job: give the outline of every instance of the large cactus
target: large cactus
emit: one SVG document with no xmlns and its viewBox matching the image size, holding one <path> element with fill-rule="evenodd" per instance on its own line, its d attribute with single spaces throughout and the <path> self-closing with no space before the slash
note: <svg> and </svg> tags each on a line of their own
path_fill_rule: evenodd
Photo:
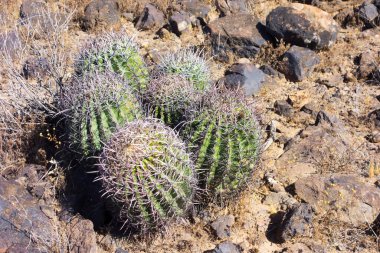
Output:
<svg viewBox="0 0 380 253">
<path fill-rule="evenodd" d="M 204 95 L 205 101 L 203 109 L 198 112 L 193 113 L 192 119 L 184 128 L 183 134 L 196 158 L 195 168 L 198 173 L 201 187 L 206 189 L 212 198 L 223 199 L 228 199 L 238 193 L 242 186 L 250 180 L 253 171 L 259 154 L 259 133 L 254 114 L 252 110 L 241 93 L 236 91 L 220 90 L 216 88 Z"/>
<path fill-rule="evenodd" d="M 210 85 L 210 71 L 207 62 L 204 58 L 201 51 L 195 51 L 189 48 L 187 49 L 183 49 L 173 54 L 168 54 L 162 58 L 160 64 L 159 62 L 158 68 L 161 72 L 171 74 L 176 74 L 181 76 L 185 78 L 193 84 L 196 89 L 201 90 L 206 90 Z"/>
<path fill-rule="evenodd" d="M 139 54 L 138 46 L 135 44 L 131 38 L 124 34 L 108 33 L 96 39 L 81 51 L 79 58 L 76 63 L 77 72 L 81 73 L 93 70 L 104 71 L 110 70 L 115 72 L 124 77 L 132 88 L 138 91 L 143 91 L 146 87 L 149 81 L 149 73 L 144 61 Z"/>
<path fill-rule="evenodd" d="M 166 124 L 173 128 L 177 126 L 185 120 L 184 116 L 189 111 L 197 109 L 199 101 L 201 100 L 202 92 L 194 87 L 194 85 L 185 78 L 179 75 L 173 74 L 166 74 L 164 75 L 158 75 L 156 78 L 152 79 L 145 95 L 145 99 L 148 105 L 148 109 L 153 116 L 162 120 Z"/>
<path fill-rule="evenodd" d="M 151 231 L 176 217 L 186 215 L 192 205 L 192 200 L 197 183 L 192 163 L 186 151 L 185 144 L 180 140 L 175 132 L 158 121 L 153 120 L 137 121 L 125 124 L 127 125 L 115 133 L 105 147 L 100 160 L 100 177 L 106 192 L 120 207 L 119 214 L 122 221 L 145 232 Z"/>
<path fill-rule="evenodd" d="M 84 155 L 89 155 L 100 151 L 104 143 L 108 141 L 112 134 L 117 128 L 122 127 L 125 123 L 142 117 L 142 112 L 139 101 L 135 98 L 125 80 L 112 73 L 102 72 L 103 73 L 93 72 L 94 73 L 84 75 L 74 79 L 71 85 L 65 88 L 61 95 L 61 105 L 68 121 L 68 133 L 71 146 L 74 150 Z"/>
</svg>

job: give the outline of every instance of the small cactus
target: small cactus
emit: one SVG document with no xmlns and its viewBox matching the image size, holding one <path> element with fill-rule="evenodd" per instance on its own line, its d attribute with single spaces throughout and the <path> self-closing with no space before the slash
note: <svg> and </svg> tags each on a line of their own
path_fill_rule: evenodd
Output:
<svg viewBox="0 0 380 253">
<path fill-rule="evenodd" d="M 241 190 L 242 186 L 249 181 L 254 170 L 259 153 L 259 137 L 258 126 L 253 111 L 247 103 L 243 95 L 238 91 L 221 90 L 216 88 L 204 95 L 205 100 L 203 109 L 198 112 L 194 112 L 189 123 L 184 127 L 183 134 L 189 145 L 191 151 L 196 157 L 195 167 L 199 177 L 201 188 L 205 188 L 209 192 L 210 196 L 220 199 L 227 199 L 233 196 Z"/>
<path fill-rule="evenodd" d="M 181 76 L 185 78 L 193 84 L 196 89 L 201 90 L 205 90 L 209 88 L 210 80 L 210 71 L 206 60 L 202 56 L 201 50 L 195 52 L 191 49 L 184 49 L 173 54 L 169 54 L 162 58 L 158 66 L 159 71 L 170 74 L 176 74 Z"/>
<path fill-rule="evenodd" d="M 125 78 L 133 89 L 137 91 L 143 91 L 146 87 L 149 81 L 149 75 L 147 67 L 145 65 L 144 61 L 139 54 L 139 50 L 137 46 L 133 41 L 133 40 L 124 34 L 109 33 L 98 38 L 82 50 L 76 64 L 77 72 L 80 74 L 89 71 L 97 70 L 98 71 L 105 71 L 110 70 L 119 74 Z"/>
<path fill-rule="evenodd" d="M 100 179 L 105 189 L 105 194 L 110 196 L 113 201 L 120 207 L 119 213 L 121 221 L 144 232 L 149 232 L 171 220 L 177 217 L 186 215 L 192 205 L 192 200 L 197 183 L 192 163 L 189 156 L 186 152 L 185 144 L 180 140 L 175 132 L 158 121 L 152 120 L 138 120 L 126 124 L 126 126 L 115 133 L 105 147 L 100 159 Z"/>
<path fill-rule="evenodd" d="M 201 98 L 202 92 L 196 89 L 193 84 L 180 75 L 172 74 L 167 74 L 165 75 L 160 75 L 156 78 L 152 79 L 145 95 L 145 99 L 149 110 L 154 117 L 162 120 L 166 124 L 173 128 L 176 127 L 185 120 L 184 115 L 189 111 L 196 110 L 197 105 Z"/>
<path fill-rule="evenodd" d="M 71 148 L 84 155 L 89 155 L 100 151 L 104 143 L 108 141 L 114 131 L 125 123 L 142 117 L 142 110 L 138 101 L 132 93 L 128 85 L 125 84 L 125 80 L 112 73 L 103 72 L 101 73 L 94 72 L 74 79 L 71 86 L 65 88 L 61 96 L 61 106 L 69 124 L 68 131 L 69 139 L 71 143 Z"/>
</svg>

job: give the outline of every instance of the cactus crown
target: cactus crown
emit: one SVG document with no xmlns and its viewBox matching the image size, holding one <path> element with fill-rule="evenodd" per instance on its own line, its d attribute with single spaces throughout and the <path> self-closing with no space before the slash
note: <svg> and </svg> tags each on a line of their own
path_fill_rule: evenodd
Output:
<svg viewBox="0 0 380 253">
<path fill-rule="evenodd" d="M 195 51 L 191 49 L 183 49 L 174 54 L 168 54 L 162 58 L 158 66 L 159 70 L 165 73 L 177 74 L 185 78 L 193 84 L 196 89 L 201 90 L 205 90 L 209 87 L 210 81 L 210 75 L 209 68 L 207 62 L 203 57 L 202 51 Z"/>
<path fill-rule="evenodd" d="M 131 38 L 124 34 L 109 33 L 98 38 L 84 48 L 82 50 L 76 63 L 76 69 L 79 74 L 93 70 L 104 71 L 111 70 L 123 76 L 134 90 L 141 91 L 145 89 L 149 80 L 149 75 L 147 67 L 145 65 L 144 61 L 139 54 L 139 50 L 137 45 Z"/>
<path fill-rule="evenodd" d="M 104 142 L 108 141 L 114 131 L 125 123 L 142 117 L 142 113 L 139 102 L 132 93 L 129 87 L 122 78 L 112 73 L 102 72 L 93 72 L 74 79 L 71 86 L 65 88 L 61 96 L 61 106 L 67 117 L 69 125 L 68 129 L 68 133 L 71 144 L 71 148 L 80 153 L 86 155 L 95 153 L 101 149 Z"/>
<path fill-rule="evenodd" d="M 216 88 L 205 94 L 204 108 L 199 112 L 193 112 L 190 123 L 185 126 L 183 133 L 189 144 L 191 151 L 196 155 L 196 170 L 200 175 L 199 177 L 202 188 L 206 188 L 209 192 L 211 197 L 216 197 L 220 199 L 227 199 L 232 197 L 241 189 L 243 185 L 249 181 L 257 160 L 259 152 L 259 138 L 258 125 L 255 119 L 253 111 L 247 102 L 243 94 L 239 92 L 226 90 L 221 90 Z"/>
<path fill-rule="evenodd" d="M 145 98 L 149 106 L 149 110 L 153 113 L 154 117 L 159 118 L 168 125 L 174 128 L 184 120 L 184 116 L 188 111 L 195 110 L 202 96 L 202 92 L 195 88 L 194 85 L 182 76 L 175 74 L 167 74 L 165 75 L 159 75 L 156 78 L 152 79 L 145 95 Z"/>
<path fill-rule="evenodd" d="M 143 231 L 151 230 L 178 216 L 185 216 L 192 204 L 192 200 L 197 181 L 194 173 L 194 169 L 189 156 L 186 152 L 184 143 L 180 140 L 175 132 L 158 121 L 152 120 L 138 120 L 130 123 L 115 133 L 105 147 L 100 159 L 100 177 L 107 193 L 120 207 L 120 218 L 131 225 L 137 227 Z"/>
</svg>

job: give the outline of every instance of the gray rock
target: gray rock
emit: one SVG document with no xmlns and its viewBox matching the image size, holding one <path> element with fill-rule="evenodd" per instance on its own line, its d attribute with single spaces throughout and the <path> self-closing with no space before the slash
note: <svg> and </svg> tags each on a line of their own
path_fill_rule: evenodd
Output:
<svg viewBox="0 0 380 253">
<path fill-rule="evenodd" d="M 188 12 L 194 17 L 203 20 L 203 22 L 207 22 L 208 20 L 208 16 L 211 10 L 211 6 L 201 2 L 202 1 L 196 0 L 182 0 L 181 3 L 182 6 L 184 11 Z"/>
<path fill-rule="evenodd" d="M 221 243 L 217 245 L 215 249 L 210 251 L 205 251 L 208 253 L 241 253 L 242 251 L 241 247 L 231 242 L 227 241 L 222 243 Z"/>
<path fill-rule="evenodd" d="M 301 111 L 311 115 L 313 116 L 317 116 L 318 110 L 319 112 L 319 107 L 314 103 L 308 103 L 304 105 L 301 109 Z"/>
<path fill-rule="evenodd" d="M 330 210 L 334 210 L 336 213 L 336 218 L 341 221 L 356 227 L 363 225 L 370 224 L 375 221 L 380 211 L 380 189 L 374 185 L 366 182 L 358 176 L 354 175 L 333 174 L 328 176 L 323 176 L 315 175 L 295 181 L 295 193 L 304 201 L 312 206 L 318 214 L 322 216 Z"/>
<path fill-rule="evenodd" d="M 147 30 L 155 28 L 161 28 L 165 23 L 165 16 L 163 12 L 159 10 L 153 5 L 148 3 L 145 7 L 143 12 L 138 21 L 136 25 L 136 28 L 140 30 Z"/>
<path fill-rule="evenodd" d="M 286 210 L 290 208 L 295 204 L 297 203 L 297 199 L 296 201 L 289 193 L 285 192 L 270 192 L 265 198 L 263 202 L 264 205 L 273 206 L 280 210 Z"/>
<path fill-rule="evenodd" d="M 378 62 L 376 59 L 376 53 L 370 50 L 361 53 L 359 61 L 358 74 L 357 72 L 358 78 L 365 79 L 371 78 L 374 73 L 378 68 Z"/>
<path fill-rule="evenodd" d="M 331 126 L 327 121 L 316 126 L 311 126 L 307 128 L 288 142 L 285 144 L 285 152 L 276 160 L 275 165 L 278 175 L 278 180 L 286 186 L 293 183 L 299 179 L 318 173 L 340 169 L 340 166 L 344 165 L 347 170 L 353 169 L 354 164 L 347 164 L 348 154 L 350 159 L 356 159 L 354 154 L 348 153 L 351 149 L 352 140 L 345 130 L 344 126 L 340 127 Z"/>
<path fill-rule="evenodd" d="M 25 63 L 23 67 L 23 74 L 26 79 L 42 79 L 46 77 L 49 73 L 50 71 L 50 67 L 48 62 L 46 58 L 35 58 L 33 59 L 28 59 Z"/>
<path fill-rule="evenodd" d="M 41 18 L 41 16 L 42 12 L 46 10 L 46 3 L 45 1 L 37 0 L 24 0 L 21 5 L 20 8 L 20 17 L 23 19 L 37 19 Z"/>
<path fill-rule="evenodd" d="M 291 105 L 285 100 L 277 100 L 274 105 L 274 109 L 276 113 L 282 116 L 288 117 L 292 116 L 293 112 L 293 109 Z"/>
<path fill-rule="evenodd" d="M 320 60 L 319 56 L 313 51 L 307 48 L 297 46 L 293 46 L 281 57 L 283 58 L 282 63 L 280 67 L 280 71 L 284 73 L 287 79 L 291 81 L 297 82 L 301 81 L 310 76 L 314 69 L 317 64 L 319 64 Z"/>
<path fill-rule="evenodd" d="M 214 21 L 209 24 L 211 38 L 211 42 L 214 54 L 215 54 L 217 59 L 221 61 L 227 61 L 231 60 L 231 56 L 226 52 L 231 52 L 238 56 L 238 57 L 249 58 L 257 54 L 262 46 L 267 42 L 262 35 L 266 36 L 257 18 L 249 14 L 238 14 L 221 18 Z"/>
<path fill-rule="evenodd" d="M 380 109 L 377 109 L 375 110 L 370 113 L 369 113 L 368 117 L 370 121 L 373 125 L 374 127 L 379 128 L 380 128 Z"/>
<path fill-rule="evenodd" d="M 314 49 L 323 49 L 331 47 L 335 43 L 339 29 L 339 26 L 328 13 L 316 7 L 298 3 L 294 3 L 287 7 L 281 6 L 276 8 L 270 12 L 266 19 L 266 25 L 270 33 L 279 40 L 283 39 L 286 42 L 294 45 L 305 46 Z"/>
<path fill-rule="evenodd" d="M 259 69 L 263 71 L 266 74 L 273 77 L 283 78 L 284 76 L 284 75 L 273 68 L 271 66 L 267 65 L 263 65 L 262 67 L 261 65 Z"/>
<path fill-rule="evenodd" d="M 21 48 L 23 44 L 17 31 L 13 31 L 9 32 L 0 34 L 0 54 L 13 58 L 17 55 L 17 51 Z"/>
<path fill-rule="evenodd" d="M 119 6 L 116 0 L 94 0 L 89 3 L 86 7 L 84 11 L 84 15 L 82 19 L 82 29 L 87 30 L 94 29 L 99 26 L 105 26 L 105 27 L 109 26 L 114 25 L 119 22 L 120 19 Z"/>
<path fill-rule="evenodd" d="M 211 223 L 211 227 L 214 231 L 216 235 L 219 239 L 225 239 L 229 237 L 230 235 L 230 230 L 235 221 L 235 217 L 231 215 L 225 215 L 227 216 L 222 216 L 217 218 L 214 222 Z"/>
<path fill-rule="evenodd" d="M 223 16 L 240 13 L 248 13 L 247 2 L 246 0 L 217 0 L 216 2 L 216 6 L 218 10 L 222 15 Z"/>
<path fill-rule="evenodd" d="M 246 95 L 250 96 L 257 93 L 263 85 L 267 82 L 269 77 L 263 72 L 252 64 L 234 64 L 231 68 L 227 70 L 224 79 L 224 83 L 226 87 L 235 89 L 239 87 L 243 88 Z"/>
<path fill-rule="evenodd" d="M 170 23 L 175 34 L 180 35 L 185 31 L 188 30 L 192 23 L 190 14 L 186 12 L 180 11 L 182 12 L 177 12 L 171 16 L 170 21 Z"/>
<path fill-rule="evenodd" d="M 22 186 L 14 181 L 8 181 L 0 176 L 0 249 L 6 248 L 6 252 L 11 251 L 10 248 L 15 252 L 41 252 L 36 250 L 39 246 L 43 251 L 48 252 L 59 245 L 60 237 L 49 216 L 45 214 L 47 212 L 42 211 L 42 206 L 38 205 L 38 200 L 33 198 L 29 193 L 22 188 Z M 44 207 L 45 211 L 49 207 Z M 30 238 L 34 238 L 31 242 Z"/>
<path fill-rule="evenodd" d="M 377 25 L 379 17 L 379 13 L 377 7 L 373 4 L 368 2 L 364 2 L 359 8 L 357 12 L 357 13 L 361 20 L 365 23 L 367 27 L 374 27 Z"/>
<path fill-rule="evenodd" d="M 312 207 L 308 204 L 302 203 L 291 208 L 286 214 L 283 223 L 282 222 L 281 235 L 282 239 L 286 241 L 295 237 L 300 236 L 310 236 L 312 231 L 312 224 L 314 213 Z"/>
<path fill-rule="evenodd" d="M 315 123 L 316 126 L 322 126 L 326 125 L 330 127 L 339 129 L 344 127 L 342 122 L 340 121 L 338 117 L 323 110 L 318 112 Z"/>
</svg>

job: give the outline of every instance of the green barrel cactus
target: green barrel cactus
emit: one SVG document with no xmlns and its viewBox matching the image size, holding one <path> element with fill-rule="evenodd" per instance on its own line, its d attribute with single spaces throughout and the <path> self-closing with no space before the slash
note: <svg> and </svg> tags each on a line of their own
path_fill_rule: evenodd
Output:
<svg viewBox="0 0 380 253">
<path fill-rule="evenodd" d="M 93 70 L 102 71 L 107 71 L 111 70 L 125 78 L 133 89 L 137 91 L 143 91 L 146 87 L 149 81 L 149 75 L 148 70 L 142 58 L 139 54 L 138 46 L 134 43 L 132 39 L 124 34 L 109 33 L 98 38 L 82 50 L 76 63 L 76 69 L 79 74 Z"/>
<path fill-rule="evenodd" d="M 113 73 L 101 72 L 95 72 L 93 73 L 84 75 L 74 79 L 71 85 L 65 88 L 61 96 L 61 106 L 65 115 L 68 120 L 68 135 L 71 148 L 79 153 L 83 155 L 90 155 L 100 151 L 104 143 L 108 141 L 117 128 L 121 127 L 126 123 L 142 117 L 143 113 L 139 102 L 132 93 L 130 87 L 126 84 L 125 80 Z"/>
<path fill-rule="evenodd" d="M 179 75 L 173 74 L 164 74 L 152 79 L 145 95 L 145 99 L 148 106 L 148 110 L 154 117 L 162 120 L 163 122 L 171 127 L 175 128 L 185 120 L 184 116 L 189 111 L 197 109 L 198 103 L 201 100 L 202 92 L 195 88 L 194 85 L 185 78 Z"/>
<path fill-rule="evenodd" d="M 149 120 L 139 120 L 128 123 L 124 127 L 114 134 L 104 149 L 100 159 L 100 179 L 104 187 L 105 192 L 119 207 L 118 214 L 121 221 L 143 232 L 150 232 L 177 217 L 184 217 L 191 207 L 193 198 L 197 183 L 192 162 L 184 144 L 173 130 L 159 121 L 149 119 Z"/>
<path fill-rule="evenodd" d="M 235 91 L 223 90 L 215 88 L 204 95 L 205 100 L 203 109 L 193 113 L 190 120 L 185 126 L 183 130 L 183 134 L 191 151 L 195 156 L 195 166 L 196 170 L 199 175 L 200 187 L 209 193 L 209 197 L 221 200 L 230 198 L 236 195 L 250 179 L 255 167 L 259 153 L 259 136 L 258 125 L 252 110 L 246 101 L 243 94 Z"/>
<path fill-rule="evenodd" d="M 204 58 L 201 51 L 195 51 L 189 48 L 187 49 L 183 49 L 173 54 L 168 54 L 162 58 L 158 66 L 158 70 L 164 73 L 172 74 L 176 74 L 181 76 L 185 78 L 193 84 L 195 88 L 202 91 L 208 89 L 210 85 L 210 70 L 207 62 Z"/>
</svg>

